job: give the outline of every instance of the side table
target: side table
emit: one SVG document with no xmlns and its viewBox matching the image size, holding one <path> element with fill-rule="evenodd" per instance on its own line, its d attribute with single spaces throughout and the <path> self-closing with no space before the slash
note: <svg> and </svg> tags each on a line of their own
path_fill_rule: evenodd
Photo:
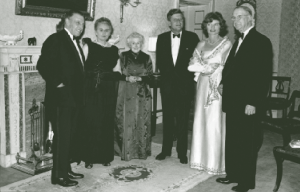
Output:
<svg viewBox="0 0 300 192">
<path fill-rule="evenodd" d="M 156 132 L 156 125 L 157 113 L 163 111 L 161 110 L 157 110 L 157 89 L 160 88 L 160 75 L 158 73 L 154 73 L 152 81 L 150 84 L 150 88 L 153 88 L 153 108 L 151 116 L 151 133 L 152 137 L 155 136 Z"/>
</svg>

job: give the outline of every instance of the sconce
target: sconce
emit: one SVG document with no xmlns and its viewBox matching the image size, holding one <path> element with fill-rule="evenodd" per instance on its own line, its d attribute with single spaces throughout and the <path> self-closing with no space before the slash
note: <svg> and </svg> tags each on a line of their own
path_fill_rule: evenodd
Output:
<svg viewBox="0 0 300 192">
<path fill-rule="evenodd" d="M 121 24 L 123 21 L 123 10 L 124 6 L 132 5 L 130 6 L 135 7 L 136 7 L 140 4 L 142 3 L 138 1 L 140 0 L 136 0 L 133 5 L 130 1 L 131 0 L 120 0 L 120 4 L 121 2 L 120 7 L 120 15 L 121 13 L 120 20 Z"/>
</svg>

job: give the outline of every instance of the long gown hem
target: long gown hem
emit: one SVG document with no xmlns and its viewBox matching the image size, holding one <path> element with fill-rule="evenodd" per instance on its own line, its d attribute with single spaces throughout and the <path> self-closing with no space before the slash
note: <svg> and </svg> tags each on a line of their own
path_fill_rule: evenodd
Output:
<svg viewBox="0 0 300 192">
<path fill-rule="evenodd" d="M 224 166 L 224 170 L 217 170 L 213 168 L 209 168 L 203 165 L 197 163 L 193 164 L 195 163 L 191 163 L 190 167 L 194 169 L 199 169 L 197 170 L 203 171 L 209 174 L 214 175 L 222 175 L 226 174 L 225 169 L 225 168 Z"/>
</svg>

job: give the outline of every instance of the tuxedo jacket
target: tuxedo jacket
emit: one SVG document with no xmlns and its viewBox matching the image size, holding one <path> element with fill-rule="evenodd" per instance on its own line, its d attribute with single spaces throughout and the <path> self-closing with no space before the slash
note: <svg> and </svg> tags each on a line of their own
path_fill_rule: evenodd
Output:
<svg viewBox="0 0 300 192">
<path fill-rule="evenodd" d="M 171 37 L 171 31 L 163 33 L 158 36 L 156 48 L 156 65 L 160 72 L 161 76 L 161 92 L 169 92 L 168 90 L 175 84 L 182 94 L 186 94 L 190 93 L 193 89 L 193 82 L 194 74 L 188 71 L 187 69 L 195 48 L 199 42 L 199 38 L 195 33 L 183 30 L 182 33 L 178 55 L 175 66 L 172 59 Z"/>
<path fill-rule="evenodd" d="M 49 36 L 43 44 L 40 57 L 37 63 L 37 68 L 39 72 L 43 78 L 46 82 L 45 104 L 48 106 L 75 107 L 79 107 L 84 105 L 84 100 L 83 98 L 84 90 L 83 86 L 84 82 L 84 72 L 83 65 L 80 58 L 79 54 L 73 42 L 68 34 L 65 30 L 63 30 Z M 57 86 L 62 83 L 66 86 L 61 88 L 57 88 Z"/>
<path fill-rule="evenodd" d="M 227 59 L 223 71 L 221 84 L 223 84 L 223 95 L 222 108 L 224 112 L 238 112 L 245 113 L 245 109 L 246 105 L 250 105 L 256 107 L 257 112 L 258 111 L 262 110 L 270 85 L 272 73 L 272 64 L 273 56 L 272 45 L 270 41 L 267 37 L 256 31 L 256 29 L 252 28 L 247 35 L 240 46 L 236 54 L 236 50 L 238 45 L 238 39 L 234 44 Z"/>
</svg>

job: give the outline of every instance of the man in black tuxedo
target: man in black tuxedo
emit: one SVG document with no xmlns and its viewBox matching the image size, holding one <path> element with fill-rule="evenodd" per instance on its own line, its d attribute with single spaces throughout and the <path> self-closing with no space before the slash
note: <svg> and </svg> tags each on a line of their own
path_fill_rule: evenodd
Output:
<svg viewBox="0 0 300 192">
<path fill-rule="evenodd" d="M 187 69 L 194 50 L 199 41 L 198 37 L 195 33 L 183 30 L 184 24 L 184 19 L 183 14 L 180 9 L 173 9 L 168 12 L 167 17 L 171 31 L 159 35 L 157 40 L 156 55 L 156 64 L 161 74 L 161 92 L 163 116 L 163 141 L 162 152 L 155 158 L 158 160 L 163 160 L 167 156 L 171 156 L 171 154 L 173 143 L 173 135 L 177 135 L 177 149 L 178 157 L 182 164 L 187 164 L 187 149 L 188 127 L 188 120 L 190 107 L 193 96 L 194 83 L 193 82 L 193 73 L 189 72 Z"/>
<path fill-rule="evenodd" d="M 51 179 L 53 184 L 58 184 L 65 187 L 77 185 L 78 182 L 70 179 L 78 179 L 83 178 L 83 174 L 74 173 L 71 169 L 70 162 L 79 161 L 76 150 L 74 145 L 79 142 L 74 142 L 76 138 L 76 134 L 81 123 L 80 120 L 82 117 L 81 113 L 84 105 L 84 90 L 83 86 L 84 82 L 84 68 L 83 68 L 85 59 L 80 46 L 78 43 L 78 38 L 84 30 L 85 22 L 82 12 L 71 10 L 65 15 L 65 24 L 64 29 L 49 36 L 44 43 L 42 48 L 41 55 L 38 61 L 37 66 L 38 71 L 46 82 L 46 92 L 45 96 L 46 114 L 48 111 L 50 117 L 50 121 L 52 124 L 54 134 L 52 150 L 53 148 L 53 166 Z"/>
<path fill-rule="evenodd" d="M 231 50 L 224 67 L 222 80 L 219 86 L 219 91 L 223 96 L 223 101 L 222 108 L 226 115 L 226 131 L 225 154 L 225 165 L 227 177 L 223 178 L 218 178 L 217 181 L 224 184 L 235 183 L 239 184 L 231 189 L 234 191 L 243 192 L 255 188 L 256 165 L 258 152 L 262 144 L 262 131 L 259 125 L 261 117 L 265 112 L 263 104 L 266 98 L 271 80 L 272 70 L 272 62 L 273 56 L 272 49 L 272 45 L 270 41 L 267 37 L 256 31 L 254 27 L 254 12 L 247 6 L 239 6 L 234 9 L 232 20 L 234 21 L 234 26 L 240 35 L 239 39 L 235 42 Z"/>
</svg>

